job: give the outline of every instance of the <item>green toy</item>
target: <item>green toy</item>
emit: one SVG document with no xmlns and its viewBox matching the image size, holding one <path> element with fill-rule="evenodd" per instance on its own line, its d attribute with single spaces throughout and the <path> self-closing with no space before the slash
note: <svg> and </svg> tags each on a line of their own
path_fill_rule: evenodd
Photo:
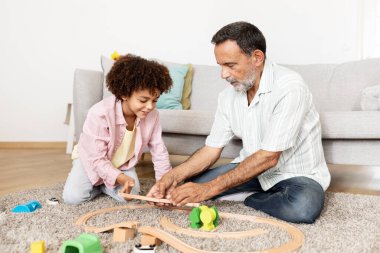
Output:
<svg viewBox="0 0 380 253">
<path fill-rule="evenodd" d="M 62 246 L 61 253 L 102 253 L 103 251 L 99 238 L 95 235 L 83 233 L 80 236 L 75 239 L 65 241 Z"/>
<path fill-rule="evenodd" d="M 193 208 L 189 215 L 189 219 L 191 222 L 190 227 L 196 229 L 200 228 L 202 226 L 200 218 L 200 213 L 201 211 L 199 207 L 194 207 L 196 208 Z"/>
<path fill-rule="evenodd" d="M 215 227 L 219 225 L 218 222 L 219 221 L 219 217 L 217 209 L 215 206 L 213 206 L 210 208 L 214 209 L 215 213 L 215 218 L 213 222 L 213 223 Z"/>
</svg>

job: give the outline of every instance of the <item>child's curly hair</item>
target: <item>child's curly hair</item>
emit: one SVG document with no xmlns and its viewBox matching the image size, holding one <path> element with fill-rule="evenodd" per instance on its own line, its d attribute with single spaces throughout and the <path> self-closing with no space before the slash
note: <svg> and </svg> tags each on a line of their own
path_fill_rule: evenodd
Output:
<svg viewBox="0 0 380 253">
<path fill-rule="evenodd" d="M 107 86 L 111 93 L 120 101 L 123 95 L 129 97 L 136 91 L 146 89 L 148 89 L 152 95 L 158 90 L 161 94 L 168 91 L 172 86 L 172 80 L 169 74 L 168 68 L 161 64 L 155 61 L 148 60 L 138 56 L 129 54 L 119 58 L 114 64 L 106 78 Z"/>
</svg>

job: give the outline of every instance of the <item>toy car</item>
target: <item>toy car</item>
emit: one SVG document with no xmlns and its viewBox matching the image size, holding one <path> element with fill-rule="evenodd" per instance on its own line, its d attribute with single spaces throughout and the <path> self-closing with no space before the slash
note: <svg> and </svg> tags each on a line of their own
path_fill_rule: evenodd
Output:
<svg viewBox="0 0 380 253">
<path fill-rule="evenodd" d="M 134 248 L 134 253 L 149 253 L 147 252 L 152 253 L 150 252 L 154 253 L 156 248 L 156 245 L 146 245 L 136 244 Z"/>
</svg>

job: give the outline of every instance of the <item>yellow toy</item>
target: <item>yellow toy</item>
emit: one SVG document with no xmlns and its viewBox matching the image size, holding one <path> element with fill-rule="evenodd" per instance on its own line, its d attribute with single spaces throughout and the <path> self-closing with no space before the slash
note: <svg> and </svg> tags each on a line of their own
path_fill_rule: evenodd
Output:
<svg viewBox="0 0 380 253">
<path fill-rule="evenodd" d="M 214 229 L 215 229 L 215 224 L 214 224 L 217 219 L 217 214 L 215 208 L 210 208 L 204 205 L 203 205 L 199 207 L 200 209 L 200 219 L 203 225 L 201 228 L 201 230 L 210 231 Z"/>
<path fill-rule="evenodd" d="M 111 59 L 115 61 L 120 57 L 119 53 L 116 51 L 114 51 L 111 55 Z"/>
<path fill-rule="evenodd" d="M 44 241 L 35 241 L 37 242 L 32 242 L 31 245 L 31 253 L 45 253 Z"/>
</svg>

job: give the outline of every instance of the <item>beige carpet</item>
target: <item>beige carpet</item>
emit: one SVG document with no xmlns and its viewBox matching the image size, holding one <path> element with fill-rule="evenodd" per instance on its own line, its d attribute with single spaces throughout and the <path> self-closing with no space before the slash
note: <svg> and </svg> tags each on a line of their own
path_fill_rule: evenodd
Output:
<svg viewBox="0 0 380 253">
<path fill-rule="evenodd" d="M 46 253 L 55 252 L 60 252 L 60 247 L 65 240 L 73 239 L 83 232 L 72 224 L 83 214 L 102 208 L 121 205 L 110 198 L 103 196 L 79 206 L 70 206 L 63 204 L 52 206 L 46 204 L 46 199 L 53 197 L 61 198 L 62 184 L 46 188 L 32 190 L 0 197 L 0 252 L 30 252 L 30 242 L 41 240 L 45 240 Z M 372 196 L 335 193 L 327 193 L 325 207 L 321 217 L 312 225 L 294 225 L 305 234 L 305 244 L 298 252 L 380 252 L 380 196 Z M 219 228 L 219 231 L 239 231 L 257 228 L 263 228 L 268 232 L 267 234 L 241 240 L 223 239 L 202 239 L 185 236 L 177 235 L 178 238 L 195 247 L 206 250 L 239 252 L 259 250 L 278 246 L 290 240 L 288 234 L 281 230 L 272 226 L 233 220 L 224 220 Z M 143 225 L 159 226 L 158 221 L 161 216 L 168 216 L 177 226 L 188 227 L 187 215 L 181 213 L 158 209 L 128 210 L 124 210 L 101 215 L 89 220 L 89 224 L 99 226 L 116 223 L 122 221 L 139 219 Z M 139 242 L 139 236 L 127 243 L 112 243 L 112 233 L 103 233 L 99 235 L 105 252 L 131 252 L 135 243 Z M 267 217 L 270 217 L 238 203 L 232 202 L 207 202 L 208 206 L 215 203 L 220 211 Z M 11 209 L 18 204 L 27 202 L 31 200 L 39 200 L 43 207 L 32 213 L 12 213 Z M 158 252 L 178 252 L 170 246 L 164 244 L 157 249 Z M 152 181 L 142 181 L 144 192 Z"/>
</svg>

